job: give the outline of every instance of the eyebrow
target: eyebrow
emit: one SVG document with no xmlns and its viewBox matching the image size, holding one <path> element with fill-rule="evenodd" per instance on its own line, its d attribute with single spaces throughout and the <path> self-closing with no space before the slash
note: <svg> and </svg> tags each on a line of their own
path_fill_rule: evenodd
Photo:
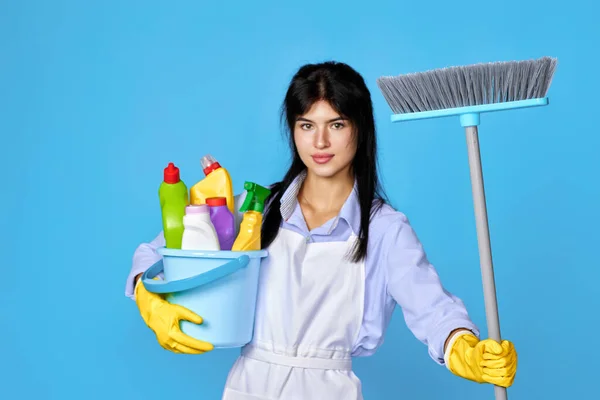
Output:
<svg viewBox="0 0 600 400">
<path fill-rule="evenodd" d="M 347 118 L 341 117 L 337 117 L 333 119 L 327 121 L 327 123 L 331 123 L 337 121 L 342 121 L 347 120 Z M 308 119 L 302 117 L 298 117 L 296 120 L 296 122 L 301 122 L 299 121 L 308 122 L 314 123 L 314 122 Z"/>
</svg>

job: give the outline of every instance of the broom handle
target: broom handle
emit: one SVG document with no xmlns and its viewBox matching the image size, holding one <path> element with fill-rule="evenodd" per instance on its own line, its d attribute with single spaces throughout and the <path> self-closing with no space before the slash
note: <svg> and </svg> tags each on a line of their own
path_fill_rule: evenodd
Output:
<svg viewBox="0 0 600 400">
<path fill-rule="evenodd" d="M 486 317 L 489 337 L 499 343 L 501 342 L 500 328 L 492 258 L 486 203 L 482 168 L 481 161 L 477 126 L 466 126 L 466 134 L 470 173 L 476 223 L 477 236 L 484 295 Z M 506 388 L 498 386 L 494 386 L 495 396 L 496 400 L 507 400 L 507 392 Z"/>
</svg>

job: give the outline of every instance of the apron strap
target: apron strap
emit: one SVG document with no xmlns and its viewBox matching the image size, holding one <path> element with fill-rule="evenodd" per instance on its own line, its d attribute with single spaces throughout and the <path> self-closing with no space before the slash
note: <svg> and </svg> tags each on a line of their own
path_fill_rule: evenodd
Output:
<svg viewBox="0 0 600 400">
<path fill-rule="evenodd" d="M 294 367 L 310 369 L 341 370 L 352 370 L 352 358 L 338 359 L 333 359 L 310 357 L 296 357 L 277 354 L 270 351 L 258 348 L 252 345 L 247 345 L 243 347 L 241 352 L 242 356 L 271 364 L 282 365 L 290 367 Z"/>
</svg>

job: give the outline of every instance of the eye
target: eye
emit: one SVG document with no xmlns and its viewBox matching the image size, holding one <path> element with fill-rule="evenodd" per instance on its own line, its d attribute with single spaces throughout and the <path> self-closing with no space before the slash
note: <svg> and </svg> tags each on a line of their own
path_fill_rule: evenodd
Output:
<svg viewBox="0 0 600 400">
<path fill-rule="evenodd" d="M 332 125 L 334 129 L 338 130 L 344 128 L 345 125 L 344 124 L 340 122 L 337 122 Z"/>
<path fill-rule="evenodd" d="M 300 128 L 304 130 L 310 130 L 312 129 L 312 125 L 308 123 L 304 123 L 300 125 Z"/>
</svg>

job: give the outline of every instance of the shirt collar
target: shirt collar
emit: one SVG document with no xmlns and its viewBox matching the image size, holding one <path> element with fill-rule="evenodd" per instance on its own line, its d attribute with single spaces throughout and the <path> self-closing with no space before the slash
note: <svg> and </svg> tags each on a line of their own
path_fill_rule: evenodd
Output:
<svg viewBox="0 0 600 400">
<path fill-rule="evenodd" d="M 361 220 L 360 205 L 358 195 L 358 189 L 356 180 L 352 191 L 343 205 L 336 219 L 330 228 L 330 232 L 337 227 L 340 220 L 345 221 L 351 228 L 354 234 L 358 235 L 361 225 L 360 218 Z M 282 217 L 285 221 L 289 220 L 298 205 L 297 197 L 307 174 L 305 169 L 294 179 L 288 188 L 284 193 L 281 199 L 280 210 Z"/>
</svg>

